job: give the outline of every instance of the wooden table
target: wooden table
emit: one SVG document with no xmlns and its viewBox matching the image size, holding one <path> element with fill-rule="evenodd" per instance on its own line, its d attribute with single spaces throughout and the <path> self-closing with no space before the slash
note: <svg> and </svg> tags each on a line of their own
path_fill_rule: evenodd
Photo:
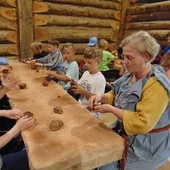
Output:
<svg viewBox="0 0 170 170">
<path fill-rule="evenodd" d="M 13 73 L 19 76 L 22 82 L 27 84 L 27 88 L 14 90 L 8 93 L 12 106 L 20 109 L 23 111 L 31 111 L 36 119 L 36 124 L 32 127 L 22 132 L 22 135 L 25 143 L 29 158 L 29 162 L 31 170 L 72 170 L 70 169 L 79 170 L 89 170 L 96 167 L 121 159 L 124 147 L 122 138 L 118 135 L 109 129 L 98 119 L 92 116 L 89 111 L 82 106 L 74 99 L 60 86 L 56 83 L 52 81 L 46 87 L 41 84 L 44 79 L 44 75 L 35 71 L 30 69 L 30 66 L 19 62 L 16 60 L 9 60 L 9 64 L 13 67 Z M 64 123 L 64 125 L 59 131 L 51 131 L 49 127 L 51 120 L 61 119 Z M 55 106 L 61 106 L 64 112 L 63 114 L 57 114 L 52 111 Z"/>
</svg>

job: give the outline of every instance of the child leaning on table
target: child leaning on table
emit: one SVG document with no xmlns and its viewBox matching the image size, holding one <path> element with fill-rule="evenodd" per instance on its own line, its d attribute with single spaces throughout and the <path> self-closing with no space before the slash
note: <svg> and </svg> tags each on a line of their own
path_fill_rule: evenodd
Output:
<svg viewBox="0 0 170 170">
<path fill-rule="evenodd" d="M 72 79 L 76 81 L 78 81 L 79 75 L 79 68 L 77 63 L 74 58 L 75 52 L 74 45 L 71 43 L 66 43 L 62 48 L 63 57 L 65 61 L 63 65 L 63 70 L 62 68 L 61 74 L 54 71 L 44 70 L 41 72 L 47 75 L 52 76 L 60 81 L 58 81 L 58 82 L 67 92 L 70 87 L 70 79 Z"/>
<path fill-rule="evenodd" d="M 33 59 L 37 59 L 42 58 L 48 55 L 48 51 L 47 53 L 46 51 L 42 49 L 42 43 L 39 41 L 33 41 L 35 42 L 31 43 L 30 47 L 32 50 L 34 54 L 33 57 Z"/>
<path fill-rule="evenodd" d="M 0 118 L 4 117 L 11 120 L 16 120 L 16 123 L 9 129 L 5 131 L 4 130 L 4 134 L 0 136 L 0 150 L 1 148 L 0 157 L 0 169 L 5 170 L 29 170 L 29 165 L 26 150 L 21 150 L 18 147 L 17 143 L 11 143 L 21 131 L 28 128 L 34 124 L 36 120 L 32 117 L 33 118 L 28 118 L 27 116 L 23 116 L 22 112 L 18 109 L 10 109 L 8 110 L 0 110 Z M 1 77 L 2 84 L 1 85 L 0 94 L 0 98 L 1 98 L 8 92 L 13 89 L 17 88 L 19 80 L 14 76 L 12 75 L 8 75 L 5 77 Z M 6 152 L 2 151 L 6 146 L 7 151 L 6 149 Z M 1 128 L 2 127 L 2 123 L 1 122 L 0 127 Z M 9 147 L 10 147 L 10 151 L 9 152 Z"/>
<path fill-rule="evenodd" d="M 84 59 L 87 70 L 88 71 L 85 71 L 80 79 L 77 84 L 75 81 L 71 80 L 71 90 L 76 94 L 80 94 L 80 97 L 78 101 L 85 107 L 88 108 L 87 104 L 90 97 L 95 94 L 103 94 L 105 91 L 106 82 L 105 78 L 101 72 L 99 70 L 99 66 L 102 60 L 102 51 L 101 49 L 97 49 L 94 47 L 90 47 L 86 49 L 84 53 Z M 97 117 L 100 115 L 97 113 L 92 112 L 93 115 Z"/>
<path fill-rule="evenodd" d="M 45 57 L 34 60 L 31 61 L 36 63 L 35 64 L 35 65 L 45 67 L 49 70 L 54 70 L 59 71 L 60 69 L 60 65 L 63 63 L 63 59 L 62 54 L 59 49 L 58 46 L 59 48 L 59 41 L 57 39 L 53 38 L 54 39 L 50 39 L 47 44 L 48 49 L 50 53 L 46 56 Z"/>
</svg>

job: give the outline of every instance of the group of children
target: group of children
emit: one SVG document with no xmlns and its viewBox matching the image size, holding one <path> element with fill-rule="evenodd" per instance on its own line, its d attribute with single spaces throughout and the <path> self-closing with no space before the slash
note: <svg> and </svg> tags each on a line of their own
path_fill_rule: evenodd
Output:
<svg viewBox="0 0 170 170">
<path fill-rule="evenodd" d="M 101 72 L 100 73 L 99 67 L 102 61 L 103 55 L 103 50 L 95 47 L 93 43 L 97 41 L 96 40 L 94 36 L 91 40 L 93 40 L 93 42 L 89 42 L 89 44 L 94 46 L 89 46 L 85 49 L 84 56 L 84 62 L 86 67 L 85 71 L 79 80 L 79 66 L 75 60 L 75 48 L 73 43 L 65 43 L 62 47 L 60 53 L 59 47 L 59 43 L 56 39 L 52 39 L 48 41 L 47 45 L 49 53 L 45 56 L 41 56 L 41 55 L 43 51 L 40 42 L 35 42 L 31 44 L 31 49 L 33 50 L 34 54 L 33 59 L 30 61 L 41 68 L 42 66 L 47 68 L 46 70 L 42 70 L 42 73 L 51 77 L 56 80 L 57 80 L 58 85 L 59 83 L 63 88 L 65 90 L 70 94 L 80 95 L 79 96 L 79 98 L 76 98 L 81 104 L 87 108 L 87 102 L 91 95 L 96 94 L 100 94 L 104 93 L 106 84 L 106 82 L 105 78 Z M 39 57 L 37 57 L 38 53 Z M 98 115 L 95 114 L 97 117 Z M 71 91 L 72 93 L 69 92 Z M 35 57 L 36 54 L 36 58 Z"/>
</svg>

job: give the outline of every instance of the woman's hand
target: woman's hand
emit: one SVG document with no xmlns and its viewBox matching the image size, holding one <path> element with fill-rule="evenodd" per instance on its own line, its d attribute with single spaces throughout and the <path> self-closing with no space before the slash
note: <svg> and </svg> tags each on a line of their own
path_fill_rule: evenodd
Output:
<svg viewBox="0 0 170 170">
<path fill-rule="evenodd" d="M 15 125 L 18 130 L 21 131 L 26 129 L 33 125 L 35 123 L 35 119 L 33 117 L 29 117 L 26 116 L 22 117 L 17 121 L 17 123 Z"/>
<path fill-rule="evenodd" d="M 9 118 L 12 119 L 18 119 L 22 117 L 22 112 L 18 109 L 12 109 L 10 110 L 6 110 L 6 112 L 4 116 Z"/>
<path fill-rule="evenodd" d="M 101 104 L 102 96 L 100 95 L 94 95 L 90 97 L 88 101 L 88 106 L 92 109 L 94 109 L 95 106 L 99 105 L 100 102 Z"/>
<path fill-rule="evenodd" d="M 94 106 L 94 111 L 97 112 L 103 113 L 107 113 L 112 111 L 113 106 L 109 104 L 101 104 L 103 105 L 97 104 L 99 105 Z"/>
<path fill-rule="evenodd" d="M 7 92 L 11 90 L 13 90 L 19 87 L 18 86 L 18 85 L 20 81 L 16 76 L 9 74 L 6 75 L 1 77 L 2 85 L 1 83 L 2 89 L 4 89 L 2 88 L 6 89 Z"/>
</svg>

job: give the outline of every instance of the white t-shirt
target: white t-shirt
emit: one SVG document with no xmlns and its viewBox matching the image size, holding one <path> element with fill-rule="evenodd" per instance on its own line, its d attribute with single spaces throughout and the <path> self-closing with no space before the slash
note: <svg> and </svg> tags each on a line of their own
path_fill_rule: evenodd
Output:
<svg viewBox="0 0 170 170">
<path fill-rule="evenodd" d="M 93 94 L 103 94 L 105 91 L 106 82 L 105 78 L 101 72 L 99 71 L 98 73 L 92 74 L 91 74 L 87 71 L 85 71 L 81 78 L 78 82 L 78 84 L 79 84 L 85 88 L 85 89 Z M 84 97 L 86 96 L 81 95 L 79 101 L 81 104 L 87 108 L 87 104 L 88 100 Z"/>
</svg>

